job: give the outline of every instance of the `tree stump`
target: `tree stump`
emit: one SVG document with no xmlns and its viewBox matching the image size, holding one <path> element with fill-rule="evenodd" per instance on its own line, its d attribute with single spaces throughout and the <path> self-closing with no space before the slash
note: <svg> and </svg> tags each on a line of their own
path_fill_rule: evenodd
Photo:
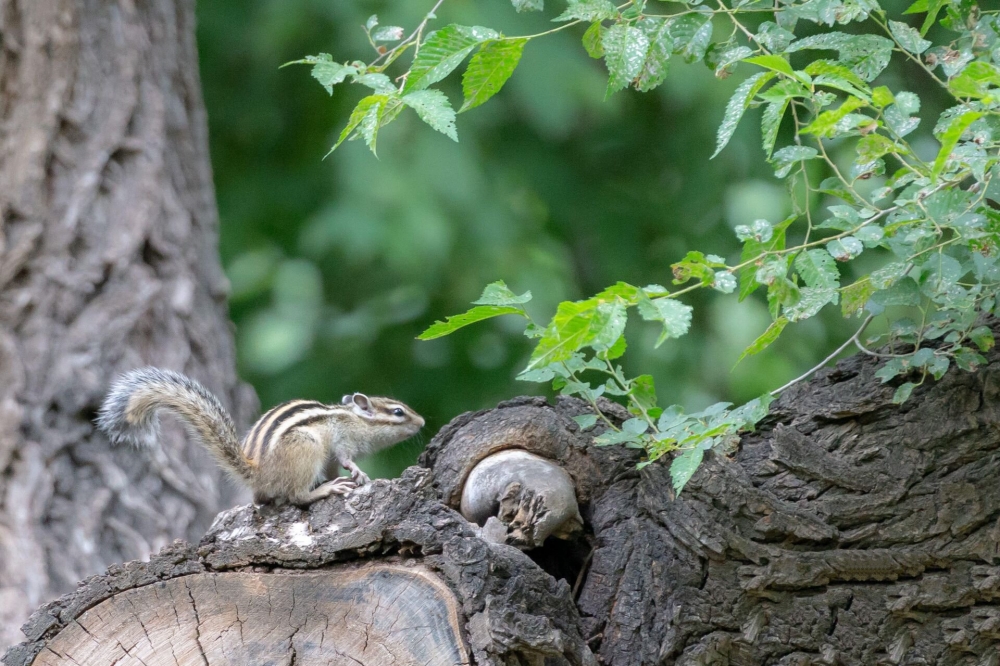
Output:
<svg viewBox="0 0 1000 666">
<path fill-rule="evenodd" d="M 76 592 L 40 609 L 23 628 L 30 641 L 11 649 L 3 658 L 7 666 L 58 664 L 100 665 L 117 664 L 321 664 L 338 663 L 449 666 L 476 664 L 539 664 L 587 666 L 597 663 L 583 641 L 568 585 L 547 575 L 517 549 L 484 541 L 473 526 L 437 501 L 427 471 L 411 467 L 400 480 L 377 480 L 344 498 L 329 498 L 307 509 L 241 506 L 220 515 L 197 549 L 178 541 L 146 563 L 132 562 L 85 581 Z"/>
</svg>

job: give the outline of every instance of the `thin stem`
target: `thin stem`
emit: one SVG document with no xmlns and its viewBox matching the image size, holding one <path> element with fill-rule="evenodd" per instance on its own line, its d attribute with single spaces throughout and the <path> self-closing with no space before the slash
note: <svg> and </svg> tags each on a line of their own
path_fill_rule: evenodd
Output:
<svg viewBox="0 0 1000 666">
<path fill-rule="evenodd" d="M 802 375 L 794 379 L 777 389 L 771 391 L 771 395 L 777 395 L 792 386 L 808 378 L 816 372 L 824 367 L 838 355 L 857 340 L 875 316 L 869 315 L 854 334 L 822 361 Z"/>
</svg>

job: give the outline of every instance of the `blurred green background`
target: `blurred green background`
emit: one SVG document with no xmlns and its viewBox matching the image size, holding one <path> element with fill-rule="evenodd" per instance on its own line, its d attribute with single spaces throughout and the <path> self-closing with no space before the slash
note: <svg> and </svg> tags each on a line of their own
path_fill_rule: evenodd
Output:
<svg viewBox="0 0 1000 666">
<path fill-rule="evenodd" d="M 531 41 L 513 78 L 494 100 L 459 117 L 457 145 L 407 113 L 380 133 L 377 160 L 359 140 L 321 160 L 364 91 L 343 84 L 329 97 L 304 67 L 277 69 L 284 62 L 327 51 L 338 61 L 372 58 L 361 25 L 375 12 L 383 25 L 414 26 L 431 2 L 394 3 L 353 0 L 206 0 L 198 3 L 200 56 L 221 222 L 222 260 L 232 283 L 231 313 L 235 322 L 241 374 L 255 385 L 264 409 L 295 396 L 331 401 L 355 390 L 401 398 L 427 417 L 426 439 L 462 411 L 485 408 L 519 394 L 551 394 L 547 386 L 515 381 L 531 349 L 519 319 L 502 318 L 429 343 L 413 339 L 434 320 L 465 310 L 487 283 L 501 278 L 518 293 L 529 288 L 535 296 L 528 310 L 545 322 L 560 300 L 584 298 L 614 282 L 671 284 L 671 264 L 693 249 L 735 258 L 740 250 L 731 228 L 763 217 L 776 223 L 790 211 L 789 194 L 764 160 L 759 137 L 759 110 L 751 110 L 725 152 L 709 161 L 728 96 L 753 68 L 743 64 L 730 79 L 719 81 L 703 64 L 687 65 L 675 57 L 666 83 L 652 94 L 624 91 L 605 101 L 606 71 L 580 47 L 581 28 Z M 691 334 L 653 350 L 658 327 L 634 322 L 625 359 L 628 371 L 655 375 L 661 404 L 679 403 L 692 411 L 719 400 L 746 401 L 799 375 L 836 347 L 852 326 L 835 311 L 791 328 L 766 353 L 734 365 L 742 349 L 766 328 L 770 320 L 762 298 L 738 304 L 735 297 L 700 290 L 686 300 L 696 307 Z M 454 23 L 488 26 L 508 34 L 528 34 L 551 28 L 552 7 L 544 14 L 516 14 L 507 0 L 447 0 L 434 27 Z M 370 474 L 390 476 L 415 460 L 423 444 L 412 440 L 365 462 Z M 897 89 L 911 72 L 898 63 L 879 80 Z M 443 84 L 457 109 L 460 96 L 458 72 Z M 934 155 L 937 144 L 922 134 L 915 144 Z"/>
</svg>

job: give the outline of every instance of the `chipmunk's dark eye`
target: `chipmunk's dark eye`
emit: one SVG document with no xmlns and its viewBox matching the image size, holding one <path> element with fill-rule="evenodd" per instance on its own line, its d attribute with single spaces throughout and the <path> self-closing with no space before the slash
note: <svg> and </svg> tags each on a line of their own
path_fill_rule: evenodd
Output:
<svg viewBox="0 0 1000 666">
<path fill-rule="evenodd" d="M 391 413 L 395 416 L 400 417 L 404 416 L 404 410 L 401 408 L 395 408 Z"/>
</svg>

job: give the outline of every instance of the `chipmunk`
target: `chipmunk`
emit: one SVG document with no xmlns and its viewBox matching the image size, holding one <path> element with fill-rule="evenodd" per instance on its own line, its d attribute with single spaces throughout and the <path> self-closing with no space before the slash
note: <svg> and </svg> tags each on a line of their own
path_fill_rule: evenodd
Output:
<svg viewBox="0 0 1000 666">
<path fill-rule="evenodd" d="M 261 416 L 241 442 L 238 438 L 232 419 L 216 397 L 196 381 L 176 372 L 148 367 L 126 372 L 114 382 L 98 414 L 97 425 L 115 443 L 128 442 L 140 448 L 154 445 L 158 429 L 157 410 L 164 408 L 172 411 L 182 419 L 191 435 L 201 442 L 223 467 L 252 490 L 255 503 L 308 504 L 333 494 L 346 494 L 355 486 L 370 482 L 367 476 L 355 463 L 353 459 L 391 446 L 415 434 L 424 424 L 424 419 L 405 404 L 388 398 L 372 397 L 359 393 L 345 395 L 341 403 L 328 405 L 309 400 L 295 400 L 278 405 Z M 314 487 L 323 476 L 324 469 L 331 458 L 351 473 L 351 479 L 340 477 Z"/>
</svg>

